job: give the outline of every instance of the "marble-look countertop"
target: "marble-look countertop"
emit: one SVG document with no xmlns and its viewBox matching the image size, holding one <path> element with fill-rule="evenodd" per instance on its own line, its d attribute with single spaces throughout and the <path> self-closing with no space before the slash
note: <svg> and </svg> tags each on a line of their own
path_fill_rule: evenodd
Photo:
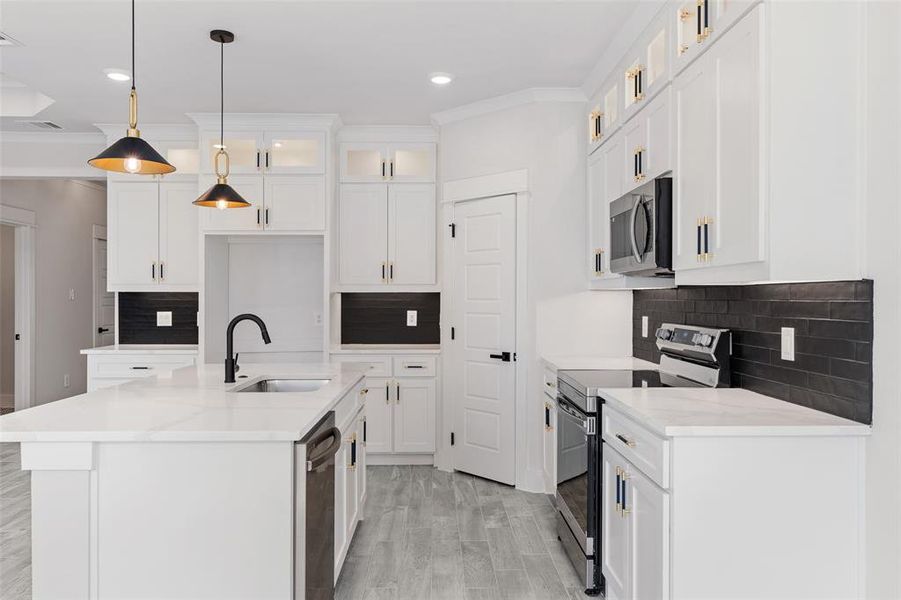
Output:
<svg viewBox="0 0 901 600">
<path fill-rule="evenodd" d="M 632 357 L 607 357 L 592 355 L 549 355 L 541 357 L 548 367 L 557 370 L 658 370 L 660 366 L 655 363 Z"/>
<path fill-rule="evenodd" d="M 384 355 L 407 354 L 439 354 L 441 349 L 439 344 L 390 345 L 354 344 L 346 344 L 338 346 L 333 346 L 330 350 L 330 354 L 361 354 Z"/>
<path fill-rule="evenodd" d="M 616 409 L 662 436 L 851 436 L 870 435 L 870 426 L 740 388 L 632 388 L 628 389 L 603 389 L 599 392 L 609 407 Z"/>
<path fill-rule="evenodd" d="M 130 354 L 153 355 L 178 354 L 196 354 L 198 351 L 198 345 L 187 345 L 175 344 L 171 345 L 153 344 L 121 344 L 117 345 L 112 345 L 82 349 L 80 354 Z"/>
<path fill-rule="evenodd" d="M 363 378 L 362 368 L 352 364 L 249 364 L 241 364 L 238 383 L 224 384 L 224 368 L 220 365 L 193 366 L 37 406 L 0 417 L 0 442 L 45 442 L 90 441 L 142 442 L 291 441 L 299 440 Z M 236 393 L 232 390 L 263 378 L 330 379 L 318 391 L 293 393 Z"/>
</svg>

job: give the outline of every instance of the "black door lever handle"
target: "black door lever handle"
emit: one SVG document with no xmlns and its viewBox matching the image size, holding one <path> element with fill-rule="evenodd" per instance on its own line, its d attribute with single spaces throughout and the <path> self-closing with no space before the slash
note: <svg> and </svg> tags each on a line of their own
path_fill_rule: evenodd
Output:
<svg viewBox="0 0 901 600">
<path fill-rule="evenodd" d="M 503 352 L 499 354 L 490 354 L 489 356 L 490 358 L 500 360 L 504 362 L 510 362 L 511 358 L 511 352 Z"/>
</svg>

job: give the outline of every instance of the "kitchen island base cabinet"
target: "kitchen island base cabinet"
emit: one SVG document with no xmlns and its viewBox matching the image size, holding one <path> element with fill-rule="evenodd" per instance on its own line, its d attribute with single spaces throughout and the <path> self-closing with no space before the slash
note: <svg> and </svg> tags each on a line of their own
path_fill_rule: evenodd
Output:
<svg viewBox="0 0 901 600">
<path fill-rule="evenodd" d="M 796 432 L 759 435 L 687 435 L 657 438 L 670 449 L 653 459 L 670 462 L 669 474 L 663 488 L 637 465 L 654 433 L 605 404 L 605 419 L 614 414 L 618 425 L 612 428 L 604 424 L 603 567 L 608 600 L 657 598 L 685 600 L 699 598 L 855 598 L 863 596 L 863 561 L 864 469 L 865 437 L 851 434 L 836 435 Z"/>
</svg>

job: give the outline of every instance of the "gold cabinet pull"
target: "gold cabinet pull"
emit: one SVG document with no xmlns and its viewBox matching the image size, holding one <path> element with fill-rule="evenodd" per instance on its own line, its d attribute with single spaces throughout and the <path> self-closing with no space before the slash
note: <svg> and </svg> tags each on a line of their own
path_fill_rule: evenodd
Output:
<svg viewBox="0 0 901 600">
<path fill-rule="evenodd" d="M 635 448 L 636 444 L 634 441 L 629 439 L 622 434 L 618 432 L 615 437 L 630 448 Z"/>
</svg>

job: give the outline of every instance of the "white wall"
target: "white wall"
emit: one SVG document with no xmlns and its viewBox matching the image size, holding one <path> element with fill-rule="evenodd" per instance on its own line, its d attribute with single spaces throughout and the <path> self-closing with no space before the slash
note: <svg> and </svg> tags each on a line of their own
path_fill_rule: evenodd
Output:
<svg viewBox="0 0 901 600">
<path fill-rule="evenodd" d="M 901 28 L 901 4 L 894 2 L 871 2 L 867 4 L 868 82 L 866 91 L 867 175 L 864 179 L 862 193 L 867 200 L 866 217 L 866 272 L 874 281 L 873 432 L 867 446 L 866 523 L 865 535 L 866 549 L 867 598 L 901 598 L 901 380 L 901 355 L 897 342 L 901 335 L 901 244 L 898 233 L 901 229 L 901 195 L 898 174 L 901 170 L 901 120 L 898 108 L 901 104 L 901 42 L 898 33 Z"/>
<path fill-rule="evenodd" d="M 587 274 L 583 269 L 586 244 L 586 165 L 584 157 L 584 102 L 534 102 L 443 125 L 440 130 L 439 169 L 441 182 L 524 169 L 529 173 L 527 309 L 526 328 L 535 334 L 530 347 L 517 346 L 519 356 L 528 358 L 528 406 L 541 406 L 542 371 L 539 350 L 556 354 L 595 352 L 618 356 L 631 355 L 631 292 L 587 292 Z M 541 413 L 537 409 L 527 417 L 529 437 L 525 470 L 517 484 L 530 489 L 541 490 Z"/>
<path fill-rule="evenodd" d="M 104 173 L 88 165 L 86 161 L 103 150 L 106 145 L 104 134 L 95 134 L 35 131 L 36 132 L 4 132 L 0 137 L 0 177 L 53 177 L 80 178 L 104 180 Z"/>
<path fill-rule="evenodd" d="M 92 345 L 92 224 L 106 225 L 106 193 L 104 188 L 71 180 L 17 180 L 1 179 L 0 184 L 0 203 L 33 211 L 36 215 L 35 291 L 36 295 L 35 388 L 34 403 L 40 404 L 84 392 L 86 388 L 86 361 L 79 351 Z M 70 388 L 63 387 L 64 374 L 70 375 Z M 69 301 L 69 289 L 75 289 L 75 301 Z"/>
<path fill-rule="evenodd" d="M 14 349 L 15 313 L 15 227 L 7 225 L 0 225 L 0 404 L 3 408 L 11 407 L 14 394 Z"/>
</svg>

